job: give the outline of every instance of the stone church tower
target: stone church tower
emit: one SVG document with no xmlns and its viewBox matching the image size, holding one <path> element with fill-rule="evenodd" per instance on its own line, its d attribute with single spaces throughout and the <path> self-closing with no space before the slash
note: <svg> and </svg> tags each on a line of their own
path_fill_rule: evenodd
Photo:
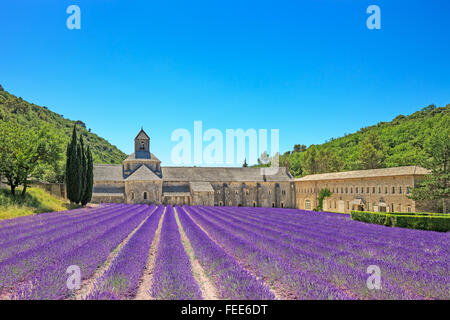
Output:
<svg viewBox="0 0 450 320">
<path fill-rule="evenodd" d="M 141 130 L 135 138 L 135 155 L 136 159 L 150 159 L 150 138 L 145 132 L 142 128 Z"/>
</svg>

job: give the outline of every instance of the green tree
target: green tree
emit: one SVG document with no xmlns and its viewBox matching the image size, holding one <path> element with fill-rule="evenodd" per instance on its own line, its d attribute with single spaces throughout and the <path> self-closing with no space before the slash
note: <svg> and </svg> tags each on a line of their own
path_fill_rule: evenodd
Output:
<svg viewBox="0 0 450 320">
<path fill-rule="evenodd" d="M 424 161 L 422 165 L 431 170 L 431 174 L 427 175 L 417 186 L 412 189 L 409 197 L 415 200 L 442 200 L 443 213 L 447 213 L 446 201 L 450 198 L 450 188 L 449 184 L 450 176 L 449 170 L 450 164 L 450 122 L 445 127 L 435 130 L 431 136 L 427 140 L 425 144 L 425 151 L 429 156 L 428 160 Z"/>
<path fill-rule="evenodd" d="M 90 147 L 88 145 L 86 152 L 87 159 L 86 174 L 86 186 L 83 198 L 82 197 L 81 203 L 82 205 L 86 205 L 87 203 L 91 201 L 93 189 L 93 163 L 92 154 L 90 150 Z"/>
<path fill-rule="evenodd" d="M 299 144 L 295 144 L 294 147 L 293 152 L 297 153 L 298 152 L 302 152 L 306 151 L 307 148 L 306 145 Z"/>
<path fill-rule="evenodd" d="M 246 161 L 246 159 L 244 159 L 243 167 L 248 167 L 248 165 Z"/>
<path fill-rule="evenodd" d="M 339 157 L 330 149 L 328 148 L 323 148 L 318 151 L 317 155 L 316 164 L 317 162 L 318 173 L 324 173 L 341 171 L 343 167 L 343 163 Z"/>
<path fill-rule="evenodd" d="M 382 168 L 384 164 L 384 160 L 385 158 L 384 153 L 383 146 L 378 136 L 375 132 L 370 132 L 369 134 L 360 144 L 358 155 L 358 160 L 360 161 L 362 169 L 371 169 Z"/>
<path fill-rule="evenodd" d="M 79 140 L 79 144 L 77 147 L 77 155 L 79 159 L 78 160 L 80 168 L 80 195 L 79 202 L 83 202 L 85 195 L 87 184 L 87 161 L 86 152 L 82 135 L 80 134 Z"/>
<path fill-rule="evenodd" d="M 318 147 L 314 146 L 309 147 L 305 153 L 305 155 L 303 161 L 304 174 L 315 174 L 319 173 L 319 165 L 317 161 L 317 148 Z"/>
<path fill-rule="evenodd" d="M 318 207 L 314 210 L 317 211 L 322 211 L 323 209 L 323 202 L 326 197 L 330 197 L 332 195 L 331 191 L 327 188 L 323 189 L 321 189 L 319 193 L 318 200 Z"/>
<path fill-rule="evenodd" d="M 67 197 L 71 202 L 78 203 L 80 198 L 80 189 L 81 183 L 79 159 L 78 154 L 77 137 L 76 124 L 73 128 L 72 138 L 67 147 L 66 156 L 66 180 Z"/>
<path fill-rule="evenodd" d="M 36 131 L 12 121 L 0 121 L 0 154 L 1 161 L 0 170 L 0 174 L 6 178 L 7 182 L 11 189 L 11 193 L 15 196 L 15 190 L 19 185 L 23 185 L 22 196 L 25 196 L 29 181 L 28 180 L 32 175 L 40 164 L 50 164 L 54 165 L 60 158 L 61 151 L 60 146 L 60 142 L 53 132 L 48 126 L 44 126 Z"/>
</svg>

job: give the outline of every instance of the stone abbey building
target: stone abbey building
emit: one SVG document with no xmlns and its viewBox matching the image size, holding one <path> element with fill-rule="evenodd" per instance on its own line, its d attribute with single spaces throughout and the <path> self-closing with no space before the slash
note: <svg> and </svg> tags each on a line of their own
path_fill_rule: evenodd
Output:
<svg viewBox="0 0 450 320">
<path fill-rule="evenodd" d="M 234 167 L 162 167 L 161 162 L 155 155 L 150 152 L 150 138 L 142 129 L 135 138 L 135 152 L 126 158 L 121 165 L 94 165 L 94 186 L 92 202 L 110 202 L 201 205 L 214 206 L 291 207 L 295 207 L 295 198 L 294 181 L 288 170 L 280 167 L 276 175 L 265 175 L 260 168 Z"/>
<path fill-rule="evenodd" d="M 150 138 L 142 129 L 135 138 L 135 152 L 126 158 L 121 165 L 94 165 L 94 186 L 92 202 L 108 202 L 203 205 L 210 206 L 234 206 L 292 208 L 311 210 L 318 206 L 318 196 L 321 189 L 329 188 L 333 195 L 325 199 L 323 205 L 324 211 L 347 212 L 354 210 L 386 211 L 388 212 L 433 210 L 411 200 L 406 196 L 409 191 L 428 171 L 423 168 L 415 166 L 318 174 L 294 179 L 287 168 L 280 167 L 276 175 L 266 175 L 261 168 L 235 167 L 162 167 L 161 162 L 150 150 Z"/>
</svg>

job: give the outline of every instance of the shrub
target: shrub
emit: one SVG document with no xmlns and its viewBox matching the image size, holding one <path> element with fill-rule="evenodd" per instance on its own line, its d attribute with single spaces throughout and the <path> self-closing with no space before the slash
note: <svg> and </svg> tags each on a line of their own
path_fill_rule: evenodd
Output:
<svg viewBox="0 0 450 320">
<path fill-rule="evenodd" d="M 373 212 L 352 211 L 351 216 L 353 220 L 389 226 L 416 229 L 445 232 L 450 231 L 450 215 L 430 213 L 395 213 Z"/>
</svg>

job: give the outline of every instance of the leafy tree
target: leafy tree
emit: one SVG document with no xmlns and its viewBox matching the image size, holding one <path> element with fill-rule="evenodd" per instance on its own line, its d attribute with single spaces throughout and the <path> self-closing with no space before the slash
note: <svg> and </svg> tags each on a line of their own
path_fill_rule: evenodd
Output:
<svg viewBox="0 0 450 320">
<path fill-rule="evenodd" d="M 317 154 L 318 154 L 316 146 L 311 146 L 305 153 L 305 155 L 303 161 L 304 174 L 315 174 L 319 173 L 319 165 L 317 159 Z"/>
<path fill-rule="evenodd" d="M 318 173 L 324 173 L 341 171 L 343 164 L 341 160 L 339 158 L 331 149 L 323 148 L 318 151 L 316 160 L 318 169 Z"/>
<path fill-rule="evenodd" d="M 359 151 L 358 158 L 361 163 L 361 169 L 374 169 L 383 167 L 385 157 L 384 154 L 383 146 L 380 140 L 375 132 L 370 132 L 366 139 L 361 142 Z"/>
<path fill-rule="evenodd" d="M 322 211 L 323 209 L 323 202 L 326 197 L 330 197 L 332 195 L 331 191 L 327 188 L 323 189 L 321 189 L 319 193 L 318 200 L 318 207 L 314 210 L 317 211 Z"/>
<path fill-rule="evenodd" d="M 306 145 L 300 144 L 295 144 L 294 147 L 293 151 L 294 153 L 298 152 L 302 152 L 306 151 L 307 148 Z"/>
<path fill-rule="evenodd" d="M 12 121 L 6 122 L 0 120 L 0 154 L 1 162 L 0 169 L 1 175 L 5 177 L 11 189 L 11 193 L 15 196 L 15 191 L 18 186 L 23 185 L 22 196 L 25 196 L 29 181 L 28 180 L 35 171 L 39 164 L 55 164 L 60 158 L 61 151 L 60 146 L 60 142 L 57 137 L 48 126 L 44 126 L 36 131 Z"/>
<path fill-rule="evenodd" d="M 425 151 L 430 156 L 428 160 L 424 161 L 423 166 L 431 170 L 431 174 L 427 175 L 418 185 L 411 190 L 410 198 L 417 200 L 442 200 L 443 213 L 447 213 L 447 207 L 446 202 L 450 197 L 450 184 L 449 186 L 450 177 L 450 120 L 447 126 L 434 131 L 434 132 L 426 142 L 425 147 Z"/>
</svg>

